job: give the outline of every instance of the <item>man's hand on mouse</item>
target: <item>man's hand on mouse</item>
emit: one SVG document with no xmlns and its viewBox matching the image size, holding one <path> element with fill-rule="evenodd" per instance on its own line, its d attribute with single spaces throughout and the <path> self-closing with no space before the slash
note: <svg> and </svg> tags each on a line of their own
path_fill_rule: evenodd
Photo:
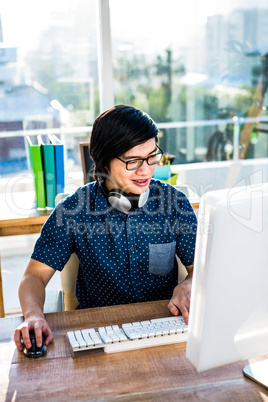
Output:
<svg viewBox="0 0 268 402">
<path fill-rule="evenodd" d="M 54 338 L 51 330 L 47 322 L 43 317 L 36 316 L 32 316 L 28 318 L 15 330 L 14 339 L 16 346 L 19 351 L 23 350 L 22 341 L 27 348 L 31 348 L 31 344 L 29 332 L 30 330 L 34 330 L 35 333 L 36 343 L 38 347 L 42 346 L 43 337 L 44 337 L 46 346 L 52 342 Z"/>
<path fill-rule="evenodd" d="M 190 304 L 191 293 L 192 283 L 192 279 L 193 271 L 191 270 L 188 275 L 187 278 L 174 288 L 173 294 L 171 299 L 169 302 L 168 307 L 171 313 L 176 316 L 182 314 L 187 325 L 188 325 L 189 320 Z"/>
</svg>

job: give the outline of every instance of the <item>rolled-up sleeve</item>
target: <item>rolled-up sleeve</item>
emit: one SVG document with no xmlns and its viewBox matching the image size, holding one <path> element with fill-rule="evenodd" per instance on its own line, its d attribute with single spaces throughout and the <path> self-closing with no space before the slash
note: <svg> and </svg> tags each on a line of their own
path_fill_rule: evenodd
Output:
<svg viewBox="0 0 268 402">
<path fill-rule="evenodd" d="M 41 262 L 57 270 L 61 271 L 69 259 L 71 254 L 73 253 L 74 247 L 73 230 L 69 227 L 64 211 L 63 204 L 59 204 L 52 213 L 42 228 L 41 233 L 36 243 L 31 257 L 36 260 Z"/>
</svg>

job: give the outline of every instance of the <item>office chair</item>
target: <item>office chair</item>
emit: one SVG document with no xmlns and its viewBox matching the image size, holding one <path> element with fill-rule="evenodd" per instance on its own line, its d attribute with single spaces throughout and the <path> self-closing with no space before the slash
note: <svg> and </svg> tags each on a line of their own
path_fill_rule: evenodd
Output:
<svg viewBox="0 0 268 402">
<path fill-rule="evenodd" d="M 77 256 L 74 252 L 67 263 L 63 269 L 60 273 L 61 284 L 63 292 L 64 309 L 65 311 L 74 310 L 78 307 L 79 303 L 76 296 L 76 281 L 78 273 L 79 261 Z"/>
</svg>

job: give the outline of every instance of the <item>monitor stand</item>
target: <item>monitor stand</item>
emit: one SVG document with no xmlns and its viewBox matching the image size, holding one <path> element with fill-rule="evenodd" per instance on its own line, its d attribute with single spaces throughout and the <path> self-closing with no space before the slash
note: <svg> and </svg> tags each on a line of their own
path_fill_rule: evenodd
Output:
<svg viewBox="0 0 268 402">
<path fill-rule="evenodd" d="M 268 359 L 262 361 L 250 364 L 244 367 L 243 372 L 244 375 L 267 389 L 268 389 Z"/>
</svg>

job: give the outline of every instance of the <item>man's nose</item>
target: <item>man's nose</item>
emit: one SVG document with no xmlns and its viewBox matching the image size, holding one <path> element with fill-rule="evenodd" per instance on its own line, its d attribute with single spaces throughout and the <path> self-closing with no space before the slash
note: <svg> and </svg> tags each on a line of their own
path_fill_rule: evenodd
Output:
<svg viewBox="0 0 268 402">
<path fill-rule="evenodd" d="M 143 175 L 149 172 L 151 172 L 150 167 L 147 162 L 148 161 L 144 160 L 143 163 L 136 171 L 137 174 L 141 174 Z"/>
</svg>

